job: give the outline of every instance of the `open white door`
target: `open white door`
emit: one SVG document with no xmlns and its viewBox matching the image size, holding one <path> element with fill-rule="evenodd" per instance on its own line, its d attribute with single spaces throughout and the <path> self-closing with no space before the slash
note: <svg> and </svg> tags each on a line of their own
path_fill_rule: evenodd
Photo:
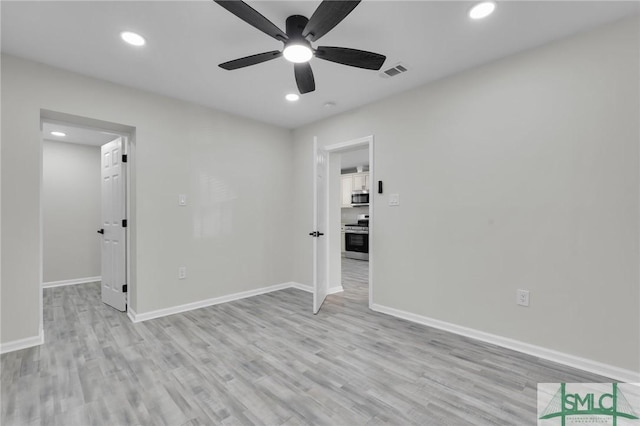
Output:
<svg viewBox="0 0 640 426">
<path fill-rule="evenodd" d="M 313 282 L 314 286 L 313 297 L 313 313 L 317 314 L 328 293 L 328 247 L 326 235 L 328 217 L 327 210 L 328 201 L 327 196 L 328 185 L 327 181 L 328 173 L 328 153 L 324 150 L 318 147 L 317 140 L 314 140 L 313 155 L 314 153 L 314 208 L 313 221 L 314 231 L 309 234 L 313 237 Z"/>
<path fill-rule="evenodd" d="M 123 138 L 119 138 L 106 144 L 101 147 L 101 172 L 102 181 L 101 185 L 102 199 L 102 228 L 99 232 L 103 234 L 102 247 L 102 301 L 120 311 L 126 311 L 126 259 L 125 182 L 124 175 L 125 169 L 122 164 L 123 157 Z"/>
</svg>

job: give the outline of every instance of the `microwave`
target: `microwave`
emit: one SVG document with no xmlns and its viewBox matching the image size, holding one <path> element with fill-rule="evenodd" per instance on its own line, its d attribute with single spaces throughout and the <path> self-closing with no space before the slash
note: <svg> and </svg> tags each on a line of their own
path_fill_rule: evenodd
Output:
<svg viewBox="0 0 640 426">
<path fill-rule="evenodd" d="M 353 191 L 351 197 L 351 204 L 355 206 L 358 205 L 368 205 L 369 203 L 369 195 L 368 191 L 359 190 L 357 191 Z"/>
</svg>

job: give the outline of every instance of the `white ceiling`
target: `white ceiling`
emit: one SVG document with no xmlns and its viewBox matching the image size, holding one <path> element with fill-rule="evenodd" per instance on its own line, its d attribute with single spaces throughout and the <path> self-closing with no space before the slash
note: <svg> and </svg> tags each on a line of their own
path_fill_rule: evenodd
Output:
<svg viewBox="0 0 640 426">
<path fill-rule="evenodd" d="M 303 96 L 296 104 L 284 101 L 285 93 L 297 92 L 292 65 L 282 58 L 236 71 L 225 71 L 218 67 L 219 63 L 253 54 L 282 48 L 282 44 L 250 26 L 211 1 L 67 1 L 1 1 L 1 38 L 3 52 L 122 84 L 201 104 L 289 128 L 294 128 L 389 96 L 466 69 L 637 13 L 640 5 L 634 1 L 502 1 L 493 15 L 482 21 L 471 21 L 466 15 L 473 1 L 363 1 L 342 23 L 313 45 L 340 46 L 372 51 L 387 55 L 384 70 L 402 61 L 410 70 L 394 78 L 382 79 L 378 72 L 358 69 L 316 59 L 311 60 L 316 82 L 316 91 Z M 320 1 L 248 1 L 250 5 L 284 30 L 285 17 L 294 14 L 311 15 Z M 148 44 L 142 49 L 123 44 L 118 35 L 122 30 L 136 31 L 146 37 Z M 325 108 L 326 102 L 335 102 L 335 108 Z"/>
<path fill-rule="evenodd" d="M 113 140 L 119 136 L 114 133 L 69 125 L 65 124 L 50 122 L 44 122 L 42 126 L 43 138 L 44 140 L 79 144 L 96 146 L 100 146 Z M 67 134 L 64 137 L 54 136 L 50 133 L 54 131 L 61 132 Z"/>
</svg>

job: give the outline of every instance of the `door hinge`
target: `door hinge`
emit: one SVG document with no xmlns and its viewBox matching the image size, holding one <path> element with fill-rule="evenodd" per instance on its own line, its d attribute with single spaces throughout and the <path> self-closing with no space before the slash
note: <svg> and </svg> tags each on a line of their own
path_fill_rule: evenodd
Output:
<svg viewBox="0 0 640 426">
<path fill-rule="evenodd" d="M 126 229 L 127 225 L 127 219 L 123 219 L 122 222 L 122 227 L 125 227 Z"/>
<path fill-rule="evenodd" d="M 122 154 L 122 163 L 126 163 L 129 161 L 127 161 L 128 159 L 127 154 Z"/>
<path fill-rule="evenodd" d="M 122 292 L 125 293 L 128 291 L 128 287 L 126 284 L 122 286 Z"/>
</svg>

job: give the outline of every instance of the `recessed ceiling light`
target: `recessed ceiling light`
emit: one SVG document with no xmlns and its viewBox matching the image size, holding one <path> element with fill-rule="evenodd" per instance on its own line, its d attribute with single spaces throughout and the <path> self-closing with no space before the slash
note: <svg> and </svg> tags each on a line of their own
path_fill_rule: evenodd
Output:
<svg viewBox="0 0 640 426">
<path fill-rule="evenodd" d="M 66 133 L 61 132 L 57 131 L 53 131 L 49 133 L 51 134 L 51 135 L 59 137 L 63 137 L 66 136 Z"/>
<path fill-rule="evenodd" d="M 332 108 L 336 106 L 336 103 L 331 101 L 330 102 L 326 102 L 324 105 L 324 107 L 328 109 Z"/>
<path fill-rule="evenodd" d="M 470 9 L 469 14 L 470 19 L 482 19 L 488 16 L 493 13 L 496 7 L 496 3 L 492 1 L 482 2 L 477 4 Z"/>
<path fill-rule="evenodd" d="M 292 93 L 290 94 L 288 94 L 285 96 L 286 100 L 293 102 L 299 100 L 300 96 L 298 94 Z"/>
<path fill-rule="evenodd" d="M 129 44 L 140 47 L 141 46 L 145 45 L 146 42 L 144 38 L 140 35 L 136 33 L 132 32 L 125 31 L 120 34 L 122 39 Z"/>
<path fill-rule="evenodd" d="M 312 50 L 308 46 L 301 44 L 288 44 L 283 51 L 283 56 L 289 61 L 295 63 L 299 63 L 308 62 L 312 58 L 313 54 Z"/>
</svg>

